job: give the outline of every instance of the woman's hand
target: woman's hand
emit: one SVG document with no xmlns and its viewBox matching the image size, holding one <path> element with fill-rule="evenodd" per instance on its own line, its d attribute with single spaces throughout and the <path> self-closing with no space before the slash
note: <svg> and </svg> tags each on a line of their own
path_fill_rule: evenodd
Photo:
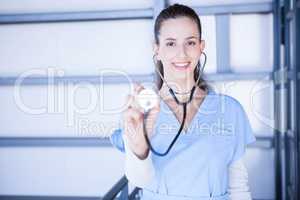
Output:
<svg viewBox="0 0 300 200">
<path fill-rule="evenodd" d="M 124 133 L 127 137 L 129 146 L 132 151 L 135 155 L 141 159 L 145 159 L 148 155 L 149 151 L 149 148 L 146 142 L 143 129 L 144 121 L 144 116 L 143 109 L 139 106 L 137 102 L 136 97 L 144 88 L 140 85 L 134 85 L 134 94 L 127 97 L 127 102 L 128 108 L 124 111 L 123 115 L 124 127 Z M 146 120 L 146 128 L 149 139 L 152 134 L 154 125 L 159 112 L 159 104 L 152 108 L 149 112 L 148 116 Z"/>
</svg>

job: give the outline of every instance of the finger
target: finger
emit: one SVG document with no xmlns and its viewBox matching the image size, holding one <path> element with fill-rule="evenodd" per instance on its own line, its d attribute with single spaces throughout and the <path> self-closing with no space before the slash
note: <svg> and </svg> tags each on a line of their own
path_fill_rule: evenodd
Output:
<svg viewBox="0 0 300 200">
<path fill-rule="evenodd" d="M 130 108 L 129 110 L 129 114 L 132 118 L 133 119 L 138 122 L 139 121 L 143 118 L 143 113 L 142 113 L 138 110 L 134 108 Z"/>
<path fill-rule="evenodd" d="M 160 111 L 160 105 L 158 104 L 149 111 L 149 114 L 146 120 L 145 124 L 147 132 L 147 134 L 150 138 L 153 134 L 153 129 L 155 125 L 156 121 L 158 117 L 158 115 Z"/>
<path fill-rule="evenodd" d="M 139 138 L 139 134 L 143 129 L 143 121 L 139 120 L 138 122 L 134 119 L 133 118 L 129 118 L 128 120 L 127 118 L 127 122 L 125 122 L 124 126 L 125 130 L 125 134 L 129 136 L 130 138 L 134 140 L 138 138 Z"/>
<path fill-rule="evenodd" d="M 144 109 L 140 106 L 137 99 L 137 95 L 135 94 L 131 95 L 130 94 L 128 98 L 129 98 L 128 102 L 129 101 L 128 107 L 134 108 L 135 109 L 142 113 L 144 113 Z M 142 85 L 140 88 L 138 85 L 136 91 L 139 91 L 143 89 Z"/>
<path fill-rule="evenodd" d="M 144 111 L 139 104 L 137 98 L 138 94 L 143 90 L 143 86 L 140 84 L 135 84 L 134 87 L 134 95 L 133 93 L 134 99 L 133 104 L 134 108 L 138 109 L 140 112 L 144 112 Z"/>
<path fill-rule="evenodd" d="M 128 95 L 128 101 L 127 108 L 132 108 L 141 112 L 142 114 L 142 111 L 139 106 L 137 100 L 136 102 L 136 98 L 132 95 Z"/>
<path fill-rule="evenodd" d="M 137 132 L 137 130 L 136 132 L 134 125 L 133 127 L 132 123 L 130 123 L 126 125 L 126 131 L 124 133 L 128 139 L 129 142 L 130 140 L 130 143 L 134 143 L 137 137 L 136 138 Z"/>
<path fill-rule="evenodd" d="M 144 89 L 144 88 L 141 84 L 137 83 L 135 83 L 134 86 L 134 96 L 136 96 L 140 91 Z"/>
<path fill-rule="evenodd" d="M 156 116 L 160 111 L 160 103 L 158 102 L 154 107 L 149 110 L 149 116 L 151 116 L 155 115 Z"/>
<path fill-rule="evenodd" d="M 133 108 L 128 108 L 124 113 L 124 115 L 123 115 L 126 122 L 130 122 L 130 120 L 134 120 L 134 122 L 140 122 L 143 118 L 143 114 L 137 110 Z"/>
<path fill-rule="evenodd" d="M 134 132 L 135 132 L 136 121 L 133 116 L 131 112 L 130 111 L 126 111 L 128 112 L 125 112 L 124 117 L 124 129 L 125 129 L 124 131 L 126 135 L 130 134 L 130 135 Z"/>
<path fill-rule="evenodd" d="M 132 107 L 136 110 L 140 112 L 142 114 L 144 114 L 145 110 L 141 107 L 137 100 L 135 99 L 133 102 L 133 103 Z"/>
<path fill-rule="evenodd" d="M 150 112 L 154 111 L 152 112 L 159 112 L 160 110 L 160 103 L 159 102 L 150 110 Z"/>
<path fill-rule="evenodd" d="M 139 105 L 135 96 L 135 94 L 131 95 L 127 95 L 126 100 L 126 104 L 124 105 L 128 108 L 127 109 L 129 108 L 133 108 L 141 112 L 142 114 L 143 112 L 143 110 Z M 136 89 L 137 91 L 141 89 L 139 88 Z M 139 87 L 138 85 L 137 87 Z"/>
<path fill-rule="evenodd" d="M 145 113 L 144 112 L 143 108 L 142 108 L 134 97 L 132 97 L 131 103 L 128 107 L 128 109 L 132 109 L 139 112 L 141 114 Z"/>
<path fill-rule="evenodd" d="M 134 99 L 132 95 L 127 95 L 125 99 L 125 106 L 127 109 L 133 106 L 132 105 Z"/>
</svg>

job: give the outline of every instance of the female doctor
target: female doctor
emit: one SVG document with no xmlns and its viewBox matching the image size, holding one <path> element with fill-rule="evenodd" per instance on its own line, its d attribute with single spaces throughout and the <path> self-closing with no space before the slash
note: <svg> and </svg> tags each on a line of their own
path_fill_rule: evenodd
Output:
<svg viewBox="0 0 300 200">
<path fill-rule="evenodd" d="M 247 116 L 239 102 L 230 96 L 215 93 L 202 78 L 202 73 L 205 63 L 200 63 L 200 58 L 206 57 L 204 50 L 205 44 L 202 38 L 202 30 L 200 20 L 195 11 L 184 5 L 175 4 L 161 11 L 156 20 L 154 30 L 155 41 L 153 58 L 158 79 L 157 85 L 160 102 L 148 112 L 146 119 L 144 112 L 139 105 L 137 99 L 138 94 L 143 90 L 143 86 L 136 84 L 134 93 L 128 96 L 128 108 L 123 112 L 122 127 L 114 132 L 110 138 L 113 145 L 125 153 L 125 174 L 130 182 L 136 186 L 142 188 L 143 194 L 142 199 L 165 200 L 225 200 L 229 199 L 238 200 L 248 200 L 252 198 L 248 185 L 248 173 L 243 161 L 246 145 L 255 141 Z M 170 145 L 177 135 L 179 129 L 183 129 L 174 144 Z"/>
</svg>

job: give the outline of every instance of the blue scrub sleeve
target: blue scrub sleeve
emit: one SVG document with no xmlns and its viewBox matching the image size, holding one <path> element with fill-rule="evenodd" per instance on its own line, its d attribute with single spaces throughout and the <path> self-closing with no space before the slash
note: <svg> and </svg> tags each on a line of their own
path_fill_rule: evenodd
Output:
<svg viewBox="0 0 300 200">
<path fill-rule="evenodd" d="M 234 149 L 233 157 L 231 161 L 231 163 L 238 160 L 239 159 L 243 156 L 246 150 L 247 145 L 256 141 L 256 139 L 254 135 L 248 118 L 247 115 L 241 105 L 239 105 L 239 107 L 236 118 L 235 129 Z"/>
<path fill-rule="evenodd" d="M 123 132 L 121 128 L 119 128 L 115 130 L 110 137 L 110 142 L 111 140 L 112 145 L 122 152 L 125 152 L 125 150 L 123 138 L 122 136 Z"/>
</svg>

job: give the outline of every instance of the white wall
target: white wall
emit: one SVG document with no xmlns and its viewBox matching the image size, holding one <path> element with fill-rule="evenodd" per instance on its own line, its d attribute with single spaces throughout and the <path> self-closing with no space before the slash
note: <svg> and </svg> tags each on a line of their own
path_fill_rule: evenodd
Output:
<svg viewBox="0 0 300 200">
<path fill-rule="evenodd" d="M 0 195 L 28 195 L 71 196 L 100 196 L 107 192 L 120 178 L 124 174 L 123 167 L 123 154 L 109 147 L 105 148 L 87 147 L 89 148 L 67 147 L 63 148 L 51 147 L 37 147 L 29 148 L 25 147 L 9 148 L 5 148 L 1 147 L 0 154 L 0 165 L 1 163 L 0 174 L 1 178 L 0 183 Z"/>
</svg>

